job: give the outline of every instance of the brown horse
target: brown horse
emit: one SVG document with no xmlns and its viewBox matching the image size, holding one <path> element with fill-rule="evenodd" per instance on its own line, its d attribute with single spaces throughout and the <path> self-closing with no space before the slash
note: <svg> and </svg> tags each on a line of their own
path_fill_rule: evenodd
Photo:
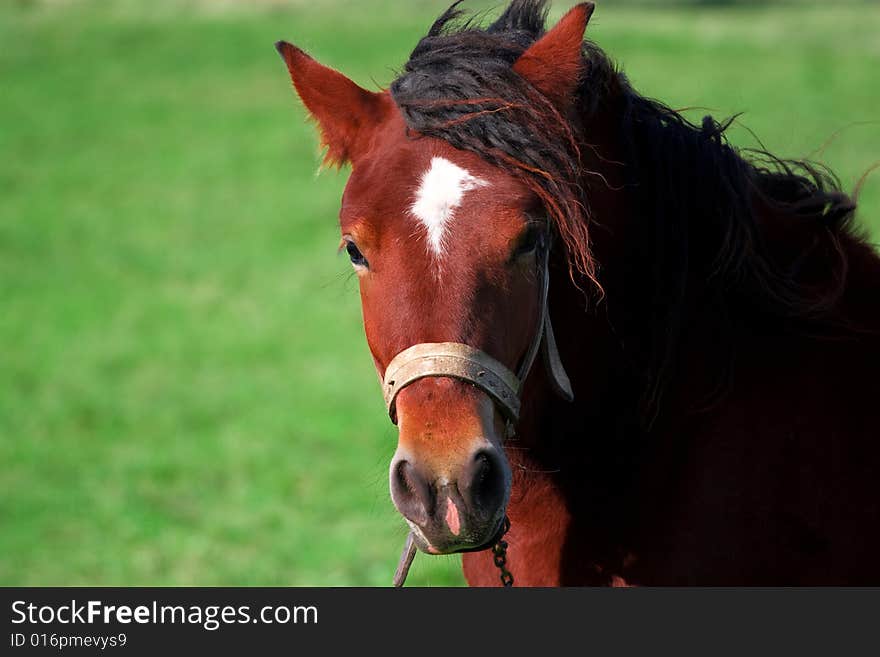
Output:
<svg viewBox="0 0 880 657">
<path fill-rule="evenodd" d="M 764 152 L 739 152 L 724 140 L 725 125 L 707 117 L 695 126 L 668 107 L 639 95 L 596 46 L 583 40 L 593 3 L 580 4 L 545 33 L 545 0 L 516 0 L 486 29 L 460 20 L 455 5 L 435 23 L 389 90 L 368 92 L 288 43 L 277 44 L 303 102 L 320 127 L 329 163 L 353 165 L 340 214 L 342 240 L 359 278 L 366 335 L 400 439 L 390 470 L 391 495 L 423 552 L 463 552 L 464 573 L 472 585 L 499 585 L 492 552 L 509 522 L 507 564 L 518 585 L 695 585 L 880 584 L 880 257 L 850 227 L 855 205 L 828 171 L 811 163 L 782 160 Z"/>
</svg>

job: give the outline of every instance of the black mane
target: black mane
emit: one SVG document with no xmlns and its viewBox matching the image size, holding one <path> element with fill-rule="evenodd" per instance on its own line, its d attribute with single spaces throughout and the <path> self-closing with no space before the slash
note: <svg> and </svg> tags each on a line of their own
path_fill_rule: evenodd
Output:
<svg viewBox="0 0 880 657">
<path fill-rule="evenodd" d="M 653 416 L 671 372 L 688 307 L 697 298 L 740 299 L 765 316 L 787 321 L 834 323 L 832 311 L 843 293 L 848 263 L 841 241 L 849 237 L 846 229 L 856 205 L 840 188 L 838 180 L 823 167 L 804 161 L 782 160 L 763 150 L 745 151 L 732 148 L 723 135 L 732 121 L 719 122 L 707 116 L 698 126 L 663 104 L 639 95 L 597 45 L 584 42 L 585 75 L 580 84 L 574 114 L 563 117 L 545 97 L 511 69 L 516 59 L 544 33 L 548 0 L 513 0 L 503 14 L 486 28 L 464 19 L 457 3 L 441 16 L 414 50 L 401 76 L 391 86 L 391 92 L 412 132 L 439 138 L 461 149 L 471 151 L 521 179 L 539 196 L 565 245 L 573 275 L 578 271 L 597 284 L 601 281 L 590 248 L 588 227 L 601 218 L 590 216 L 590 189 L 605 179 L 590 170 L 583 127 L 612 100 L 622 110 L 616 118 L 624 154 L 624 177 L 652 249 L 646 267 L 654 287 L 648 313 L 650 353 L 644 365 L 646 415 Z M 780 249 L 768 235 L 756 206 L 797 226 L 776 241 L 787 241 Z"/>
</svg>

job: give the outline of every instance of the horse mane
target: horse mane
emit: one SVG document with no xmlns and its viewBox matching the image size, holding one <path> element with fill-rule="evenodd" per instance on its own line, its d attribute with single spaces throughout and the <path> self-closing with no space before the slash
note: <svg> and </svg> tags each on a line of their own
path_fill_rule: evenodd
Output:
<svg viewBox="0 0 880 657">
<path fill-rule="evenodd" d="M 707 115 L 699 127 L 661 103 L 632 93 L 626 95 L 622 130 L 630 185 L 638 189 L 636 200 L 640 227 L 653 247 L 647 267 L 654 286 L 647 305 L 648 317 L 640 318 L 650 333 L 641 411 L 648 424 L 656 417 L 664 391 L 675 372 L 679 342 L 692 305 L 710 306 L 717 315 L 719 340 L 729 342 L 734 323 L 748 317 L 759 332 L 774 330 L 773 325 L 801 334 L 859 331 L 836 311 L 848 281 L 849 256 L 844 243 L 849 240 L 856 204 L 842 190 L 835 174 L 822 165 L 807 160 L 782 159 L 763 149 L 738 150 L 727 142 L 725 132 L 735 119 L 719 122 Z M 696 405 L 709 409 L 722 396 L 732 363 L 721 362 L 715 389 Z M 745 310 L 735 314 L 733 305 Z"/>
<path fill-rule="evenodd" d="M 595 221 L 589 203 L 591 185 L 607 184 L 600 174 L 585 169 L 585 143 L 580 124 L 612 101 L 623 110 L 618 118 L 626 186 L 633 196 L 640 226 L 652 246 L 648 267 L 653 296 L 647 321 L 651 354 L 644 366 L 643 412 L 651 423 L 672 373 L 688 307 L 695 299 L 720 298 L 739 300 L 764 316 L 789 322 L 832 323 L 841 320 L 833 314 L 847 281 L 848 259 L 844 244 L 856 206 L 830 171 L 814 162 L 780 159 L 765 150 L 734 149 L 724 136 L 733 119 L 719 122 L 707 115 L 699 126 L 662 103 L 639 95 L 605 53 L 589 41 L 583 44 L 584 70 L 572 116 L 565 115 L 511 68 L 521 54 L 545 32 L 548 0 L 513 0 L 500 17 L 484 28 L 472 18 L 463 20 L 458 1 L 437 20 L 414 50 L 401 75 L 389 88 L 411 132 L 443 139 L 455 147 L 475 153 L 521 180 L 537 194 L 565 245 L 573 280 L 577 271 L 599 287 L 588 226 Z M 784 239 L 770 239 L 766 223 L 778 219 L 785 229 Z"/>
</svg>

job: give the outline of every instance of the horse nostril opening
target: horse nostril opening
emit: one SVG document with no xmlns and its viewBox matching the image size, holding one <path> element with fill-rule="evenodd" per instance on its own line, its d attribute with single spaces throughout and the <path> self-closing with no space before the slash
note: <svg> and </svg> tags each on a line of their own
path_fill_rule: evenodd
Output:
<svg viewBox="0 0 880 657">
<path fill-rule="evenodd" d="M 392 482 L 392 496 L 399 510 L 405 517 L 419 525 L 425 525 L 433 513 L 435 502 L 435 497 L 429 484 L 414 465 L 405 460 L 401 460 L 393 469 Z"/>
<path fill-rule="evenodd" d="M 466 502 L 472 511 L 479 515 L 492 515 L 504 501 L 504 475 L 503 468 L 497 456 L 489 450 L 480 450 L 474 456 L 471 462 L 464 472 L 460 482 L 460 489 Z"/>
</svg>

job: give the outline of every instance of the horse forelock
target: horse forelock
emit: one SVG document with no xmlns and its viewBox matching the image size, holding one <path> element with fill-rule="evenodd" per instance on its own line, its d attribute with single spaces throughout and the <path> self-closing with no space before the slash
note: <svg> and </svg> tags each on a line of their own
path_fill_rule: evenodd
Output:
<svg viewBox="0 0 880 657">
<path fill-rule="evenodd" d="M 581 178 L 580 151 L 573 125 L 551 101 L 513 70 L 513 64 L 544 32 L 547 3 L 543 0 L 515 0 L 498 19 L 486 28 L 479 28 L 473 20 L 459 21 L 461 13 L 455 5 L 439 19 L 414 50 L 401 76 L 389 88 L 409 128 L 416 133 L 442 139 L 456 148 L 473 152 L 523 182 L 541 201 L 566 246 L 572 273 L 578 271 L 595 282 L 595 264 L 591 251 L 588 229 L 590 218 Z"/>
</svg>

